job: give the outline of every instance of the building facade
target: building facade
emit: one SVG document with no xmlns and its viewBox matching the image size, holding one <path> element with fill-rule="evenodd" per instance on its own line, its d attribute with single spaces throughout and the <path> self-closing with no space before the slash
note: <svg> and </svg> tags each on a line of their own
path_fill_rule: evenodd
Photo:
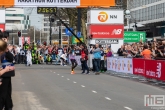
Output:
<svg viewBox="0 0 165 110">
<path fill-rule="evenodd" d="M 63 39 L 69 38 L 68 37 L 65 33 L 65 26 L 63 26 L 63 24 L 62 25 L 58 19 L 55 19 L 54 22 L 51 23 L 52 31 L 52 33 L 55 33 L 50 36 L 52 36 L 52 40 L 55 41 L 59 41 L 59 27 L 60 25 L 61 29 L 60 32 L 61 30 L 61 35 Z M 44 34 L 45 38 L 47 38 L 47 42 L 49 42 L 50 32 L 50 26 L 49 15 L 44 14 L 46 15 L 44 15 L 43 24 L 43 29 L 42 27 L 43 31 L 42 31 Z M 69 24 L 69 19 L 61 19 L 65 22 L 64 23 Z M 54 30 L 53 31 L 54 28 L 58 29 L 58 32 L 53 32 Z"/>
<path fill-rule="evenodd" d="M 147 33 L 147 37 L 164 37 L 165 35 L 165 4 L 165 0 L 128 0 L 127 3 L 127 10 L 128 8 L 131 12 L 131 18 L 130 22 L 144 25 L 143 27 L 137 27 L 137 30 L 142 31 L 146 31 Z"/>
<path fill-rule="evenodd" d="M 7 31 L 16 30 L 20 30 L 18 31 L 22 30 L 26 30 L 29 29 L 30 25 L 30 23 L 29 16 L 24 14 L 24 9 L 22 8 L 6 8 L 5 12 L 6 14 L 6 18 L 5 16 L 6 21 L 5 28 Z"/>
</svg>

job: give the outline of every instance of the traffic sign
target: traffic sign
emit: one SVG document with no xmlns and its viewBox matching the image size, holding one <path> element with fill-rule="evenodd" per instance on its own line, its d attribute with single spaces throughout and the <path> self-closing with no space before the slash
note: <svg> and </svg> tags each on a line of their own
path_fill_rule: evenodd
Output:
<svg viewBox="0 0 165 110">
<path fill-rule="evenodd" d="M 102 44 L 118 44 L 119 43 L 118 39 L 97 39 L 96 38 L 95 43 Z"/>
<path fill-rule="evenodd" d="M 57 27 L 52 27 L 52 34 L 59 34 L 59 28 Z"/>
<path fill-rule="evenodd" d="M 80 39 L 81 35 L 81 32 L 77 32 L 77 35 Z"/>
<path fill-rule="evenodd" d="M 72 34 L 66 27 L 65 32 L 65 34 L 69 36 L 73 35 Z M 71 31 L 73 31 L 73 28 L 70 28 Z"/>
<path fill-rule="evenodd" d="M 134 31 L 125 31 L 124 34 L 124 42 L 140 42 L 142 40 L 144 43 L 146 39 L 146 32 Z"/>
</svg>

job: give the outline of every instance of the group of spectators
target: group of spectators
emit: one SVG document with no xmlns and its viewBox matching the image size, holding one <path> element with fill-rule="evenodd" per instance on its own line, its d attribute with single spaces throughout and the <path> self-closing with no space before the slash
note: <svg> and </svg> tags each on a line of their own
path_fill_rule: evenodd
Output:
<svg viewBox="0 0 165 110">
<path fill-rule="evenodd" d="M 165 41 L 164 43 L 163 39 L 153 39 L 153 40 L 146 42 L 143 43 L 143 42 L 129 44 L 125 44 L 120 47 L 122 48 L 119 48 L 117 54 L 120 56 L 127 57 L 138 58 L 153 59 L 161 59 L 165 58 Z"/>
</svg>

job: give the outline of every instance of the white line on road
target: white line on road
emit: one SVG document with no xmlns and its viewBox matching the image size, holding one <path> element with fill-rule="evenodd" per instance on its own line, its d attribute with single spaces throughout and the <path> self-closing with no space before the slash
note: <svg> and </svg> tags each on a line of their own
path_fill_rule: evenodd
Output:
<svg viewBox="0 0 165 110">
<path fill-rule="evenodd" d="M 73 83 L 78 83 L 74 81 Z"/>
<path fill-rule="evenodd" d="M 67 80 L 70 80 L 68 77 Z"/>
<path fill-rule="evenodd" d="M 55 71 L 54 73 L 56 73 Z"/>
<path fill-rule="evenodd" d="M 83 85 L 81 85 L 81 87 L 86 87 Z"/>
<path fill-rule="evenodd" d="M 96 91 L 92 90 L 93 93 L 98 93 Z"/>
<path fill-rule="evenodd" d="M 134 110 L 130 108 L 125 106 L 124 108 L 128 110 Z"/>
<path fill-rule="evenodd" d="M 56 74 L 59 75 L 61 74 Z"/>
<path fill-rule="evenodd" d="M 63 77 L 65 76 L 60 76 Z"/>
<path fill-rule="evenodd" d="M 109 97 L 105 97 L 105 99 L 110 100 L 111 100 Z"/>
</svg>

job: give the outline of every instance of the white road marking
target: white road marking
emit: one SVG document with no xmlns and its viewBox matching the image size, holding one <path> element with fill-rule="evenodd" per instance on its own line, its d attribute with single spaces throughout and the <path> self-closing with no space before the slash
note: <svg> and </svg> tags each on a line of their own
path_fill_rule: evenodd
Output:
<svg viewBox="0 0 165 110">
<path fill-rule="evenodd" d="M 54 73 L 56 73 L 55 71 Z"/>
<path fill-rule="evenodd" d="M 68 77 L 67 80 L 70 80 Z"/>
<path fill-rule="evenodd" d="M 56 74 L 59 75 L 61 74 Z"/>
<path fill-rule="evenodd" d="M 111 100 L 109 97 L 105 97 L 105 99 L 110 100 Z"/>
<path fill-rule="evenodd" d="M 78 83 L 74 81 L 73 83 Z"/>
<path fill-rule="evenodd" d="M 134 110 L 130 108 L 125 106 L 124 108 L 128 110 Z"/>
<path fill-rule="evenodd" d="M 93 93 L 98 93 L 96 91 L 92 90 Z"/>
<path fill-rule="evenodd" d="M 63 77 L 65 76 L 60 76 Z"/>
<path fill-rule="evenodd" d="M 81 87 L 86 87 L 83 85 L 81 85 Z"/>
</svg>

